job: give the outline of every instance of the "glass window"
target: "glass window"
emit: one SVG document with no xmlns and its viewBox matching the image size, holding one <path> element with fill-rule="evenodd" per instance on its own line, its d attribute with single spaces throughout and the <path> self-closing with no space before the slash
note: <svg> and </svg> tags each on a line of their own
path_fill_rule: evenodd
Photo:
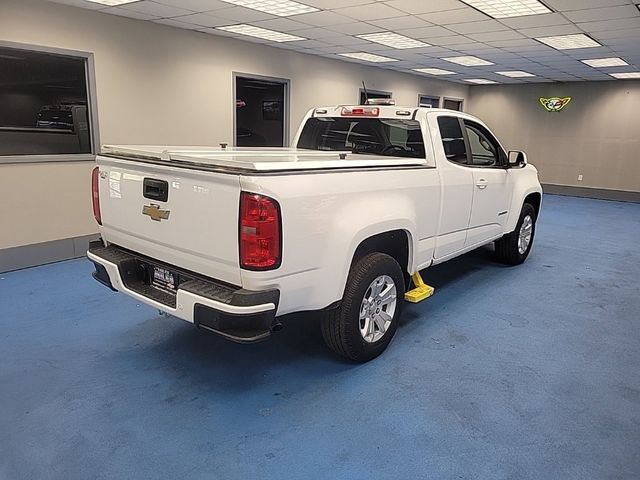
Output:
<svg viewBox="0 0 640 480">
<path fill-rule="evenodd" d="M 499 165 L 500 161 L 499 148 L 497 143 L 481 126 L 465 121 L 465 126 L 470 148 L 472 165 L 479 166 L 494 166 Z"/>
<path fill-rule="evenodd" d="M 0 156 L 15 155 L 70 154 L 91 153 L 85 59 L 4 47 L 0 47 Z"/>
<path fill-rule="evenodd" d="M 439 108 L 440 101 L 439 97 L 424 95 L 420 95 L 419 98 L 419 105 L 420 107 L 424 107 Z"/>
<path fill-rule="evenodd" d="M 393 94 L 389 92 L 375 91 L 367 90 L 366 95 L 364 91 L 361 87 L 360 92 L 360 100 L 359 105 L 366 105 L 366 99 L 391 99 Z"/>
<path fill-rule="evenodd" d="M 445 155 L 449 161 L 461 164 L 467 164 L 467 155 L 464 137 L 460 123 L 460 120 L 456 117 L 450 117 L 440 116 L 438 118 L 438 122 L 440 133 L 442 139 Z"/>
<path fill-rule="evenodd" d="M 418 158 L 425 158 L 425 150 L 423 138 L 419 122 L 414 120 L 398 119 L 324 117 L 323 117 L 308 119 L 301 134 L 297 147 L 302 149 L 336 151 L 350 151 L 354 153 L 376 155 Z"/>
<path fill-rule="evenodd" d="M 463 107 L 463 101 L 454 99 L 445 98 L 443 101 L 443 108 L 458 111 L 462 111 Z"/>
</svg>

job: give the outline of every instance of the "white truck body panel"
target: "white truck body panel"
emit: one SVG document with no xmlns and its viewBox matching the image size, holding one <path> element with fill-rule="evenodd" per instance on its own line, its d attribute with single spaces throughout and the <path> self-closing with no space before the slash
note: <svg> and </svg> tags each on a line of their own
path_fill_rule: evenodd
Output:
<svg viewBox="0 0 640 480">
<path fill-rule="evenodd" d="M 399 230 L 406 234 L 409 249 L 408 264 L 401 266 L 410 274 L 492 241 L 514 230 L 524 199 L 530 193 L 542 193 L 535 168 L 530 164 L 520 168 L 472 168 L 447 161 L 437 121 L 439 115 L 469 119 L 486 127 L 476 117 L 448 110 L 381 106 L 381 118 L 406 118 L 407 112 L 420 123 L 426 151 L 425 159 L 351 154 L 342 159 L 337 151 L 326 152 L 291 148 L 259 149 L 163 146 L 107 146 L 98 157 L 103 240 L 155 259 L 249 290 L 278 289 L 281 294 L 276 314 L 322 309 L 341 299 L 354 253 L 363 241 L 377 234 Z M 277 269 L 265 271 L 240 269 L 238 239 L 239 199 L 241 191 L 269 196 L 279 203 L 282 220 L 282 261 Z M 145 177 L 167 180 L 170 188 L 167 207 L 171 212 L 168 221 L 155 222 L 140 213 L 149 200 L 142 196 L 142 182 Z M 309 111 L 302 124 L 313 116 L 339 116 L 339 107 L 324 107 Z M 164 309 L 187 320 L 192 318 Z M 293 140 L 296 146 L 303 127 Z"/>
</svg>

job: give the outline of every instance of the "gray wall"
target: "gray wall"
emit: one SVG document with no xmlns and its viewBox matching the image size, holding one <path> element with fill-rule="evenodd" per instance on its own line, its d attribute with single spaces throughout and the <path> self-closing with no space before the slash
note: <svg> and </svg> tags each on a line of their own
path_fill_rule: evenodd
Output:
<svg viewBox="0 0 640 480">
<path fill-rule="evenodd" d="M 467 111 L 482 118 L 500 138 L 506 148 L 526 150 L 531 162 L 539 169 L 541 183 L 640 192 L 640 81 L 628 80 L 614 81 L 575 83 L 549 83 L 518 85 L 507 85 L 472 87 L 466 107 Z M 540 104 L 539 97 L 562 97 L 571 96 L 573 101 L 560 112 L 547 112 Z M 582 182 L 578 180 L 578 174 L 583 176 Z"/>
</svg>

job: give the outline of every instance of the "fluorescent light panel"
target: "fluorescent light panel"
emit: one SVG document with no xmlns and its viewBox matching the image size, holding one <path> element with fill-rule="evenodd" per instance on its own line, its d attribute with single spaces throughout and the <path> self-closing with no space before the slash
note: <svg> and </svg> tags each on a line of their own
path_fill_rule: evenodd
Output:
<svg viewBox="0 0 640 480">
<path fill-rule="evenodd" d="M 465 79 L 464 81 L 471 83 L 478 84 L 494 84 L 499 83 L 494 81 L 486 79 L 482 79 L 478 78 L 479 79 Z"/>
<path fill-rule="evenodd" d="M 610 75 L 615 78 L 620 79 L 640 79 L 640 72 L 623 72 L 621 73 L 611 73 Z"/>
<path fill-rule="evenodd" d="M 474 56 L 458 56 L 454 57 L 441 58 L 443 60 L 465 66 L 483 66 L 494 65 L 494 63 L 482 59 Z"/>
<path fill-rule="evenodd" d="M 117 6 L 135 2 L 140 1 L 138 0 L 86 0 L 90 2 L 101 4 L 109 6 Z"/>
<path fill-rule="evenodd" d="M 338 55 L 346 57 L 366 61 L 376 63 L 393 62 L 398 60 L 383 56 L 368 53 L 364 52 L 354 52 L 352 53 L 341 53 Z"/>
<path fill-rule="evenodd" d="M 551 10 L 538 0 L 461 0 L 465 3 L 494 18 L 505 18 L 540 14 L 551 13 Z"/>
<path fill-rule="evenodd" d="M 524 71 L 502 71 L 498 72 L 494 72 L 500 75 L 512 78 L 520 78 L 531 77 L 535 77 L 535 75 Z"/>
<path fill-rule="evenodd" d="M 417 40 L 392 32 L 381 32 L 379 33 L 365 34 L 357 35 L 357 37 L 363 39 L 397 49 L 405 49 L 425 47 L 429 47 L 430 45 L 424 42 Z"/>
<path fill-rule="evenodd" d="M 566 35 L 543 37 L 537 38 L 535 39 L 547 45 L 560 50 L 599 47 L 603 46 L 585 34 L 573 34 L 571 35 Z"/>
<path fill-rule="evenodd" d="M 239 34 L 272 41 L 280 43 L 286 42 L 306 40 L 305 38 L 280 32 L 244 24 L 236 24 L 238 25 L 233 25 L 218 27 L 216 29 Z"/>
<path fill-rule="evenodd" d="M 452 75 L 457 73 L 455 72 L 454 72 L 442 69 L 436 68 L 417 68 L 412 70 L 422 73 L 433 75 Z"/>
<path fill-rule="evenodd" d="M 278 16 L 283 17 L 319 11 L 319 9 L 314 7 L 290 0 L 222 0 L 223 2 L 251 9 Z"/>
<path fill-rule="evenodd" d="M 580 60 L 584 63 L 592 67 L 597 68 L 609 67 L 622 66 L 626 66 L 629 64 L 621 58 L 617 57 L 612 57 L 610 58 L 591 59 L 585 60 Z"/>
</svg>

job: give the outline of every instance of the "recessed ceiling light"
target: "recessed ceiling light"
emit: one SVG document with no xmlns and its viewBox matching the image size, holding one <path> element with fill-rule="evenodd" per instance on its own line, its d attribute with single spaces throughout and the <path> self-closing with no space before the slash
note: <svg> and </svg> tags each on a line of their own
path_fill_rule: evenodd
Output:
<svg viewBox="0 0 640 480">
<path fill-rule="evenodd" d="M 454 72 L 442 69 L 436 68 L 417 68 L 412 70 L 426 74 L 435 75 L 452 75 L 457 73 L 455 72 Z"/>
<path fill-rule="evenodd" d="M 494 81 L 485 79 L 465 79 L 464 81 L 476 84 L 494 84 L 499 83 Z"/>
<path fill-rule="evenodd" d="M 93 3 L 97 3 L 109 6 L 117 6 L 121 5 L 135 2 L 140 0 L 86 0 Z"/>
<path fill-rule="evenodd" d="M 497 73 L 497 74 L 512 78 L 514 78 L 535 77 L 535 75 L 524 71 L 501 71 L 499 72 L 494 72 Z"/>
<path fill-rule="evenodd" d="M 481 66 L 494 65 L 494 63 L 482 59 L 474 56 L 458 56 L 454 57 L 441 58 L 443 60 L 465 66 Z"/>
<path fill-rule="evenodd" d="M 236 24 L 238 25 L 233 25 L 218 27 L 216 29 L 239 34 L 268 40 L 280 43 L 283 42 L 297 41 L 306 40 L 306 38 L 301 37 L 280 32 L 244 24 Z"/>
<path fill-rule="evenodd" d="M 537 40 L 558 50 L 599 47 L 603 46 L 585 34 L 573 34 L 571 35 L 565 35 L 536 38 Z"/>
<path fill-rule="evenodd" d="M 580 60 L 584 63 L 592 67 L 597 68 L 607 67 L 622 66 L 626 66 L 629 64 L 622 59 L 618 57 L 612 57 L 610 58 L 602 58 L 598 59 Z"/>
<path fill-rule="evenodd" d="M 551 13 L 551 10 L 538 0 L 461 0 L 465 3 L 494 18 L 504 18 L 540 14 Z"/>
<path fill-rule="evenodd" d="M 338 55 L 342 56 L 376 63 L 391 62 L 398 61 L 395 59 L 383 56 L 368 53 L 364 52 L 355 52 L 353 53 L 341 53 Z"/>
<path fill-rule="evenodd" d="M 394 48 L 399 49 L 406 49 L 424 47 L 428 47 L 431 45 L 393 32 L 381 32 L 379 33 L 356 35 L 359 38 Z"/>
<path fill-rule="evenodd" d="M 640 72 L 625 72 L 621 73 L 611 73 L 610 75 L 618 79 L 640 79 Z"/>
<path fill-rule="evenodd" d="M 318 10 L 320 9 L 290 0 L 222 0 L 223 2 L 247 8 L 282 17 L 314 12 L 320 11 Z"/>
</svg>

